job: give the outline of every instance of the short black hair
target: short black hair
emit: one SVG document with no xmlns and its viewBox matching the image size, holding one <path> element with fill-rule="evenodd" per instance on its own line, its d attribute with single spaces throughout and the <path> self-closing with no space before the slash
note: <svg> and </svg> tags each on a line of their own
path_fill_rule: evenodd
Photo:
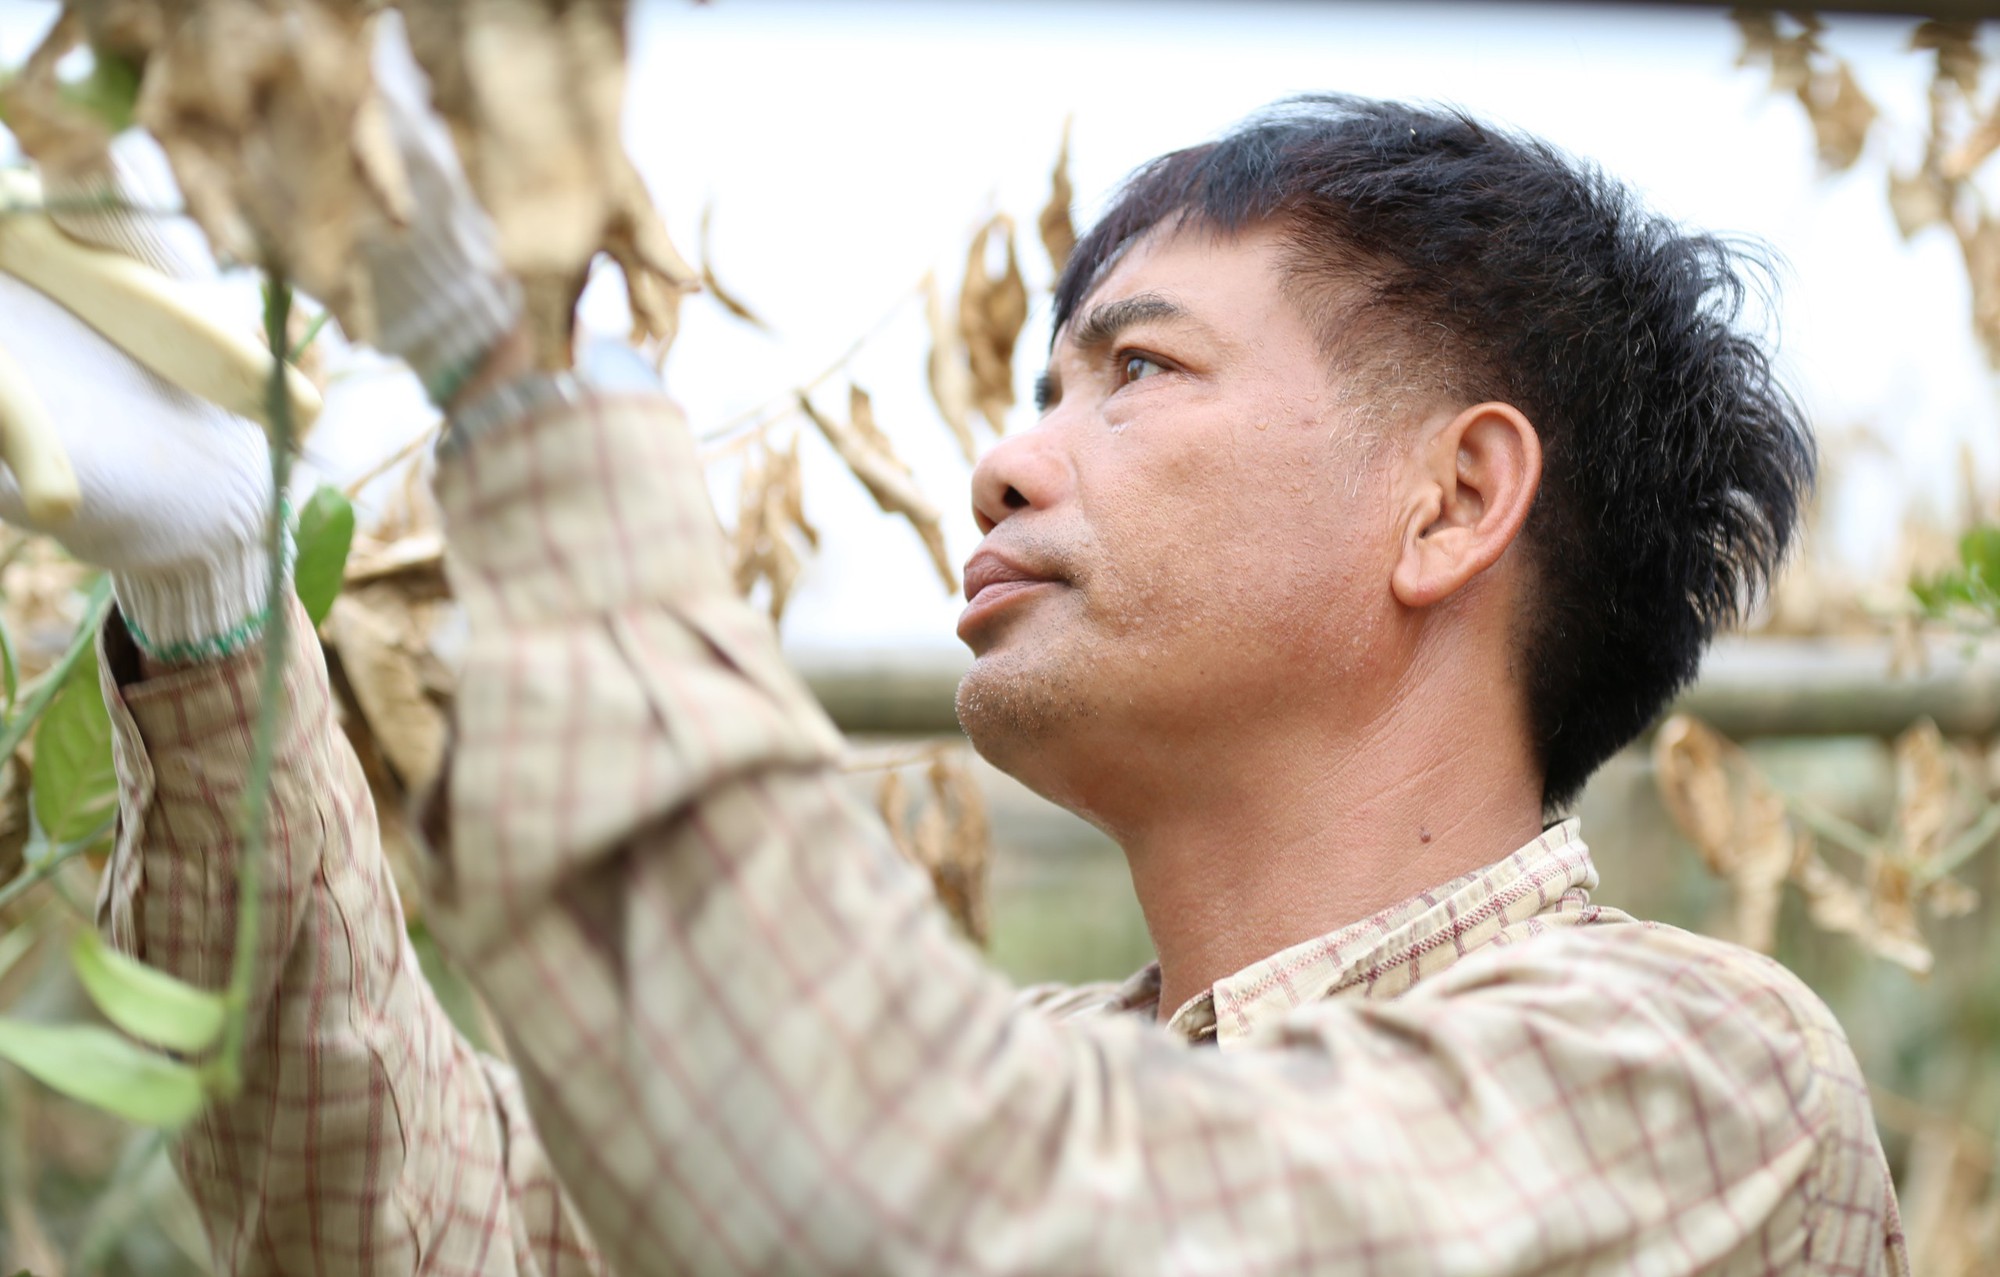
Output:
<svg viewBox="0 0 2000 1277">
<path fill-rule="evenodd" d="M 1400 387 L 1446 392 L 1466 405 L 1490 399 L 1514 404 L 1536 425 L 1545 456 L 1541 487 L 1522 535 L 1538 585 L 1524 611 L 1518 658 L 1548 811 L 1566 807 L 1601 763 L 1644 731 L 1694 673 L 1717 627 L 1739 620 L 1769 583 L 1789 547 L 1815 477 L 1816 448 L 1799 406 L 1774 376 L 1770 356 L 1744 316 L 1752 294 L 1768 298 L 1773 272 L 1760 249 L 1689 231 L 1646 209 L 1626 187 L 1541 141 L 1483 123 L 1455 109 L 1318 94 L 1268 107 L 1216 141 L 1164 155 L 1136 171 L 1073 253 L 1056 286 L 1054 324 L 1059 334 L 1112 260 L 1154 227 L 1197 226 L 1225 236 L 1268 222 L 1285 232 L 1292 280 L 1338 363 L 1393 346 L 1394 360 L 1378 360 Z"/>
</svg>

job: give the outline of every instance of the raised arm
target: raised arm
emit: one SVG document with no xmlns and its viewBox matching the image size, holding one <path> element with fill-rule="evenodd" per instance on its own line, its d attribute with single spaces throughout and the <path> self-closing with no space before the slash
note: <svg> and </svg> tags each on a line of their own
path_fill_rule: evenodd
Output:
<svg viewBox="0 0 2000 1277">
<path fill-rule="evenodd" d="M 173 1152 L 213 1244 L 216 1270 L 231 1273 L 592 1272 L 600 1268 L 545 1162 L 509 1069 L 479 1055 L 458 1035 L 419 971 L 380 846 L 368 789 L 335 717 L 321 654 L 302 612 L 293 616 L 263 869 L 261 926 L 241 1095 L 209 1109 L 176 1139 Z M 227 985 L 237 923 L 238 819 L 258 701 L 258 637 L 268 564 L 260 544 L 271 491 L 262 429 L 164 384 L 48 295 L 0 274 L 0 346 L 27 375 L 75 467 L 82 501 L 72 517 L 49 527 L 76 556 L 109 569 L 121 608 L 101 635 L 103 689 L 112 717 L 121 790 L 119 839 L 100 892 L 99 922 L 119 948 L 203 988 Z M 152 226 L 107 215 L 82 226 L 98 243 L 132 249 L 160 268 L 203 269 L 152 236 Z M 0 477 L 0 518 L 35 525 L 9 477 Z"/>
<path fill-rule="evenodd" d="M 421 974 L 381 845 L 367 785 L 335 717 L 323 658 L 300 609 L 280 709 L 257 964 L 241 1095 L 209 1109 L 174 1144 L 176 1162 L 206 1226 L 218 1272 L 581 1274 L 601 1269 L 543 1157 L 510 1068 L 476 1052 L 456 1030 Z M 121 620 L 113 618 L 103 639 L 106 700 L 112 711 L 121 791 L 120 841 L 104 878 L 99 921 L 122 949 L 203 988 L 227 985 L 236 921 L 238 819 L 258 698 L 259 664 L 254 650 L 120 683 L 141 663 Z"/>
</svg>

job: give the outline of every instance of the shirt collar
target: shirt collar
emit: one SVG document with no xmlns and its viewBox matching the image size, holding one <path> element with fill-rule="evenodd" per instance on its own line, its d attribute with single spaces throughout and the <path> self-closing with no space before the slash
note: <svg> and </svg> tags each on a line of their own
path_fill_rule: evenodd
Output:
<svg viewBox="0 0 2000 1277">
<path fill-rule="evenodd" d="M 1225 1048 L 1242 1042 L 1302 1004 L 1334 997 L 1388 998 L 1396 996 L 1532 919 L 1588 921 L 1590 892 L 1599 880 L 1573 817 L 1554 826 L 1502 860 L 1410 898 L 1371 917 L 1284 950 L 1219 981 L 1179 1009 L 1168 1024 L 1169 1031 L 1196 1043 L 1212 1042 Z M 1136 974 L 1116 991 L 1106 1011 L 1157 1014 L 1160 982 L 1156 963 Z"/>
</svg>

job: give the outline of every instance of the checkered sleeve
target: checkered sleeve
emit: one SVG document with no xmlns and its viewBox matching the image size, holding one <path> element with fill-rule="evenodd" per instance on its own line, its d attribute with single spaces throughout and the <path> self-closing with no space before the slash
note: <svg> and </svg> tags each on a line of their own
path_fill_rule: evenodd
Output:
<svg viewBox="0 0 2000 1277">
<path fill-rule="evenodd" d="M 1760 965 L 1664 944 L 1637 926 L 1610 940 L 1553 935 L 1475 956 L 1395 1002 L 1309 1002 L 1260 1039 L 1228 1051 L 1195 1048 L 1131 1017 L 1062 1022 L 1017 1007 L 1011 991 L 952 932 L 923 882 L 838 782 L 834 731 L 779 660 L 768 625 L 732 595 L 693 442 L 662 399 L 609 396 L 499 428 L 440 467 L 453 584 L 472 622 L 450 784 L 452 834 L 435 867 L 430 917 L 500 1016 L 549 1155 L 611 1262 L 623 1273 L 778 1273 L 1771 1272 L 1810 1260 L 1816 1272 L 1882 1272 L 1886 1181 L 1848 1153 L 1859 1084 L 1838 1032 L 1812 1049 L 1799 1011 Z M 1852 1207 L 1831 1227 L 1826 1201 Z"/>
<path fill-rule="evenodd" d="M 326 669 L 302 610 L 293 604 L 295 644 L 284 673 L 254 982 L 241 1095 L 211 1107 L 175 1141 L 178 1167 L 205 1224 L 217 1272 L 346 1274 L 453 1273 L 584 1274 L 603 1270 L 546 1162 L 511 1070 L 479 1055 L 459 1036 L 421 975 L 380 845 L 367 784 L 333 714 Z M 226 986 L 234 941 L 238 814 L 259 694 L 259 656 L 252 652 L 121 684 L 112 671 L 136 664 L 115 615 L 101 640 L 103 689 L 111 713 L 121 794 L 119 839 L 99 893 L 99 925 L 120 949 L 200 987 Z"/>
</svg>

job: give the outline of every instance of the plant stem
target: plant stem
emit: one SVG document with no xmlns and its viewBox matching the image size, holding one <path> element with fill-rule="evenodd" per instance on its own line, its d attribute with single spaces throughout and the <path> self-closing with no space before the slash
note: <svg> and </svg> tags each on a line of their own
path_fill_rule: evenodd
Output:
<svg viewBox="0 0 2000 1277">
<path fill-rule="evenodd" d="M 43 860 L 27 869 L 0 888 L 0 909 L 4 909 L 39 884 L 51 878 L 70 860 L 101 844 L 102 839 L 115 828 L 116 820 L 114 815 L 84 838 L 74 843 L 57 847 Z"/>
<path fill-rule="evenodd" d="M 1925 883 L 1934 882 L 1951 873 L 1966 861 L 1989 845 L 2000 828 L 2000 803 L 1988 806 L 1976 823 L 1961 834 L 1935 860 L 1921 868 L 1918 878 Z"/>
<path fill-rule="evenodd" d="M 267 544 L 269 563 L 257 715 L 253 731 L 251 761 L 240 808 L 236 935 L 229 982 L 225 995 L 226 1012 L 221 1052 L 216 1064 L 214 1087 L 220 1098 L 234 1098 L 242 1084 L 241 1062 L 259 946 L 262 867 L 269 825 L 267 806 L 274 761 L 290 618 L 284 501 L 289 482 L 294 430 L 283 358 L 292 299 L 290 284 L 281 271 L 269 268 L 265 304 L 266 337 L 274 358 L 267 388 L 272 494 Z"/>
<path fill-rule="evenodd" d="M 56 663 L 43 673 L 21 698 L 15 713 L 0 726 L 0 759 L 11 758 L 42 713 L 48 706 L 73 667 L 94 644 L 112 602 L 111 584 L 108 577 L 99 577 L 89 594 L 84 613 L 68 647 Z"/>
<path fill-rule="evenodd" d="M 1800 796 L 1780 791 L 1780 796 L 1793 815 L 1809 828 L 1829 841 L 1865 858 L 1881 852 L 1881 841 L 1860 827 Z"/>
</svg>

